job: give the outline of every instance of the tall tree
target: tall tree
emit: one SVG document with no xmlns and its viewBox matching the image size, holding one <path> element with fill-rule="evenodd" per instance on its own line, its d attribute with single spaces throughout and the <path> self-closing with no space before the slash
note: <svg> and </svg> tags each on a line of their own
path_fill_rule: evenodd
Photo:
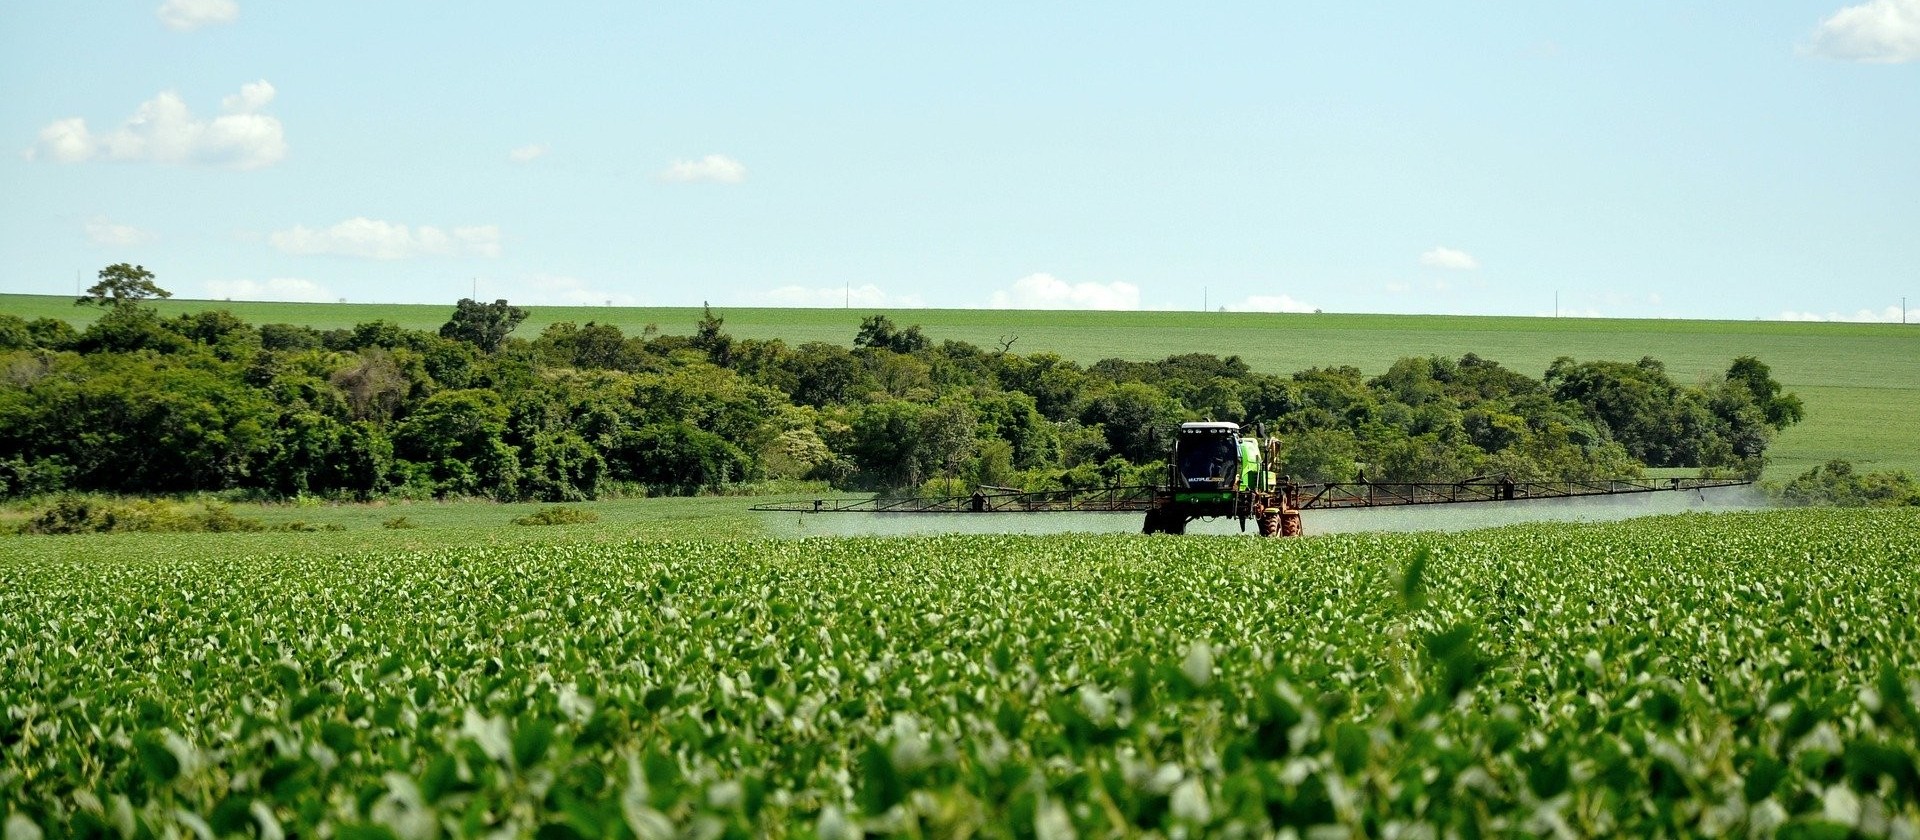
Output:
<svg viewBox="0 0 1920 840">
<path fill-rule="evenodd" d="M 1770 367 L 1753 356 L 1743 356 L 1735 359 L 1728 371 L 1726 377 L 1728 384 L 1743 388 L 1752 395 L 1755 406 L 1764 414 L 1767 424 L 1777 429 L 1783 429 L 1804 419 L 1804 407 L 1801 400 L 1793 393 L 1782 393 L 1782 385 L 1771 377 Z"/>
<path fill-rule="evenodd" d="M 696 333 L 690 341 L 690 345 L 705 352 L 713 364 L 722 367 L 731 367 L 733 338 L 724 332 L 724 318 L 714 315 L 709 305 L 703 301 L 703 315 L 698 324 Z"/>
<path fill-rule="evenodd" d="M 442 337 L 469 342 L 487 353 L 494 353 L 503 341 L 528 315 L 526 310 L 511 305 L 503 298 L 489 304 L 482 304 L 470 299 L 461 299 L 457 304 L 452 319 L 440 328 L 439 333 Z"/>
<path fill-rule="evenodd" d="M 86 291 L 86 296 L 77 299 L 76 305 L 120 306 L 124 304 L 136 304 L 149 298 L 170 298 L 172 293 L 154 283 L 155 274 L 141 266 L 118 263 L 102 269 L 97 274 L 98 282 Z"/>
</svg>

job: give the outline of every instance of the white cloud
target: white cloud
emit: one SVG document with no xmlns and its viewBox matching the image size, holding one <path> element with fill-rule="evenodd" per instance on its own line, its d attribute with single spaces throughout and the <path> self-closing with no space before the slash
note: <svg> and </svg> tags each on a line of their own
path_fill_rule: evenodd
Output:
<svg viewBox="0 0 1920 840">
<path fill-rule="evenodd" d="M 864 284 L 858 287 L 809 288 L 796 285 L 784 286 L 756 295 L 757 301 L 771 306 L 801 308 L 838 308 L 843 307 L 870 308 L 922 308 L 924 301 L 916 295 L 890 295 L 874 284 Z"/>
<path fill-rule="evenodd" d="M 406 259 L 426 256 L 498 258 L 501 253 L 501 231 L 495 225 L 443 228 L 428 226 L 413 228 L 403 224 L 357 217 L 323 229 L 311 229 L 301 226 L 272 233 L 268 239 L 275 248 L 290 254 L 328 254 L 384 260 Z"/>
<path fill-rule="evenodd" d="M 1250 296 L 1241 302 L 1226 305 L 1225 310 L 1235 312 L 1264 312 L 1301 313 L 1317 311 L 1316 307 L 1293 298 L 1289 295 L 1281 294 L 1272 296 L 1258 295 Z"/>
<path fill-rule="evenodd" d="M 725 155 L 711 154 L 697 160 L 677 160 L 658 176 L 665 181 L 685 183 L 704 182 L 735 184 L 743 182 L 747 176 L 747 168 L 738 161 Z"/>
<path fill-rule="evenodd" d="M 1801 48 L 1801 52 L 1838 60 L 1872 63 L 1895 63 L 1920 61 L 1920 0 L 1870 0 L 1864 3 L 1843 8 L 1822 22 L 1814 32 L 1810 43 Z"/>
<path fill-rule="evenodd" d="M 1088 282 L 1070 284 L 1045 273 L 1036 273 L 1018 279 L 1010 289 L 992 292 L 989 307 L 997 309 L 1064 309 L 1131 310 L 1140 309 L 1139 290 L 1135 285 L 1120 281 L 1104 284 Z"/>
<path fill-rule="evenodd" d="M 510 161 L 516 163 L 527 163 L 543 156 L 549 151 L 549 146 L 542 144 L 531 144 L 510 150 L 508 157 Z"/>
<path fill-rule="evenodd" d="M 102 247 L 128 247 L 151 243 L 158 239 L 157 234 L 129 225 L 115 223 L 102 217 L 96 217 L 85 223 L 85 235 L 91 244 Z"/>
<path fill-rule="evenodd" d="M 214 24 L 230 24 L 239 17 L 239 8 L 235 0 L 167 0 L 155 11 L 161 22 L 170 29 L 183 32 Z"/>
<path fill-rule="evenodd" d="M 295 278 L 273 278 L 265 281 L 256 281 L 248 279 L 220 280 L 208 280 L 204 285 L 208 299 L 235 299 L 249 301 L 322 302 L 330 302 L 338 299 L 328 289 L 310 280 Z"/>
<path fill-rule="evenodd" d="M 585 280 L 569 276 L 540 274 L 529 277 L 526 281 L 529 291 L 524 301 L 517 297 L 514 302 L 535 305 L 599 306 L 603 305 L 632 306 L 642 303 L 636 296 L 622 292 L 611 292 L 595 287 Z"/>
<path fill-rule="evenodd" d="M 264 80 L 244 84 L 239 93 L 222 98 L 222 108 L 227 114 L 234 115 L 254 114 L 261 110 L 273 100 L 276 94 L 275 88 Z"/>
<path fill-rule="evenodd" d="M 1833 322 L 1889 323 L 1902 323 L 1902 313 L 1899 306 L 1889 306 L 1880 310 L 1860 309 L 1850 315 L 1834 312 L 1823 314 L 1806 311 L 1784 311 L 1770 320 L 1790 321 Z M 1905 314 L 1905 324 L 1920 324 L 1920 309 L 1910 309 Z"/>
<path fill-rule="evenodd" d="M 274 87 L 264 80 L 243 85 L 239 93 L 223 98 L 223 114 L 211 120 L 196 119 L 178 94 L 169 90 L 142 104 L 120 128 L 95 135 L 82 118 L 65 118 L 49 124 L 40 131 L 36 145 L 25 152 L 26 159 L 73 163 L 94 160 L 143 161 L 160 163 L 223 166 L 238 169 L 257 169 L 283 160 L 287 150 L 282 123 L 277 118 L 260 113 L 276 96 Z"/>
<path fill-rule="evenodd" d="M 1419 255 L 1419 263 L 1424 266 L 1457 270 L 1471 270 L 1479 268 L 1480 264 L 1476 258 L 1464 251 L 1440 246 L 1437 246 Z"/>
</svg>

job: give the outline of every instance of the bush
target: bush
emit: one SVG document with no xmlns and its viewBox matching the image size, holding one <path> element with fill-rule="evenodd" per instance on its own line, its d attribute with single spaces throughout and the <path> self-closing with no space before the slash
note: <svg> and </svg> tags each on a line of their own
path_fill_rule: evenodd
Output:
<svg viewBox="0 0 1920 840">
<path fill-rule="evenodd" d="M 382 522 L 382 527 L 389 530 L 395 530 L 412 529 L 418 527 L 416 523 L 412 522 L 407 516 L 402 515 L 390 518 Z"/>
<path fill-rule="evenodd" d="M 114 502 L 73 494 L 59 496 L 47 509 L 36 514 L 17 528 L 21 534 L 66 534 L 132 532 L 192 533 L 215 532 L 255 532 L 269 530 L 261 520 L 239 516 L 224 504 L 209 502 L 195 510 L 185 505 L 161 501 Z M 299 530 L 282 526 L 281 530 Z"/>
<path fill-rule="evenodd" d="M 598 514 L 592 511 L 564 506 L 543 508 L 529 515 L 512 520 L 513 524 L 523 526 L 540 526 L 593 523 L 599 520 Z"/>
<path fill-rule="evenodd" d="M 1857 473 L 1849 461 L 1836 459 L 1816 467 L 1797 477 L 1775 492 L 1782 503 L 1797 506 L 1876 507 L 1920 506 L 1920 485 L 1905 471 L 1885 471 L 1869 473 Z"/>
<path fill-rule="evenodd" d="M 295 520 L 271 528 L 270 530 L 278 531 L 303 533 L 345 531 L 345 526 L 333 523 L 315 524 L 306 522 L 302 520 Z"/>
</svg>

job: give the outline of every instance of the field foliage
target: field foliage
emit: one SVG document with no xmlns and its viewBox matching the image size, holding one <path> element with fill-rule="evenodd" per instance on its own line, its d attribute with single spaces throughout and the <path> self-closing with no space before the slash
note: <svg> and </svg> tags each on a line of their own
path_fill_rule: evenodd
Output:
<svg viewBox="0 0 1920 840">
<path fill-rule="evenodd" d="M 1917 512 L 1806 510 L 1509 528 L 1458 535 L 1345 536 L 1289 541 L 1119 536 L 633 542 L 297 556 L 221 550 L 223 536 L 187 536 L 173 551 L 103 540 L 84 556 L 47 554 L 56 541 L 16 540 L 0 547 L 0 797 L 9 837 L 218 835 L 376 837 L 468 835 L 856 837 L 871 830 L 925 836 L 1206 835 L 1291 828 L 1312 836 L 1795 834 L 1912 836 L 1920 827 L 1920 623 L 1915 617 Z"/>
</svg>

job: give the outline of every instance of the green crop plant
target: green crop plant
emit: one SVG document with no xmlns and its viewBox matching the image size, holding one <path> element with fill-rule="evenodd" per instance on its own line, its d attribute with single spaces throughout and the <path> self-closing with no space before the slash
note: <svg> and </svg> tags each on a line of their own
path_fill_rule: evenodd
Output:
<svg viewBox="0 0 1920 840">
<path fill-rule="evenodd" d="M 1666 517 L 1596 525 L 1527 525 L 1453 535 L 1352 535 L 1288 541 L 1089 535 L 582 543 L 308 555 L 221 551 L 221 535 L 180 536 L 175 551 L 97 540 L 86 554 L 59 554 L 60 538 L 20 538 L 0 550 L 0 803 L 9 836 L 788 836 L 1195 836 L 1294 830 L 1302 836 L 1609 835 L 1912 836 L 1920 827 L 1920 656 L 1918 511 L 1806 510 Z"/>
</svg>

